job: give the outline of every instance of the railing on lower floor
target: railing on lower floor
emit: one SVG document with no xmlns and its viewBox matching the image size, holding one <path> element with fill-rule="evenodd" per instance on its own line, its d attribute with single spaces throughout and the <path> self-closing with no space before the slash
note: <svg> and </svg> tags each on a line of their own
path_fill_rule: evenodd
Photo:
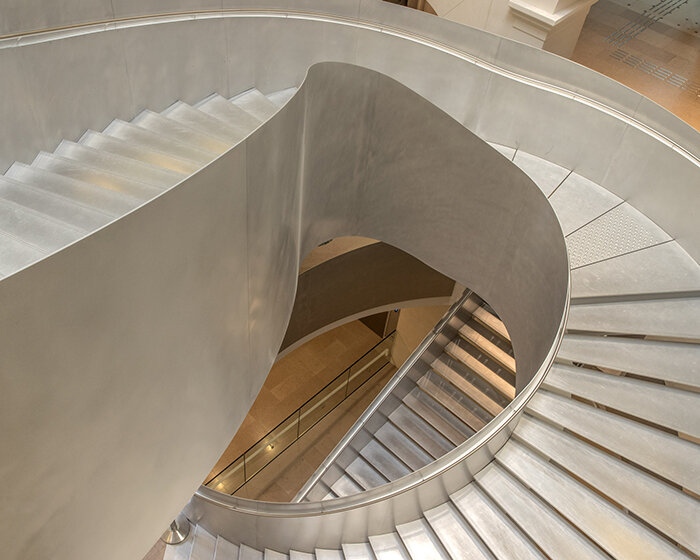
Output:
<svg viewBox="0 0 700 560">
<path fill-rule="evenodd" d="M 391 350 L 397 331 L 393 331 L 337 376 L 223 470 L 204 485 L 218 491 L 233 495 L 270 463 L 350 396 L 389 364 Z"/>
</svg>

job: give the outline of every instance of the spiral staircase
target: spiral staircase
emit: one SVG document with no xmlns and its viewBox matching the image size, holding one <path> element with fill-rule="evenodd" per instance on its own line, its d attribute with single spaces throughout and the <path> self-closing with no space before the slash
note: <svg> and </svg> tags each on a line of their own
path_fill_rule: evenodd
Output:
<svg viewBox="0 0 700 560">
<path fill-rule="evenodd" d="M 0 63 L 11 103 L 0 105 L 2 174 L 0 181 L 0 371 L 4 458 L 0 463 L 0 487 L 7 500 L 0 519 L 8 558 L 46 558 L 123 558 L 154 540 L 153 532 L 183 507 L 194 525 L 186 542 L 166 549 L 166 560 L 573 558 L 659 559 L 700 557 L 700 271 L 696 220 L 700 166 L 697 134 L 643 99 L 591 72 L 545 54 L 483 33 L 372 1 L 318 6 L 311 0 L 302 6 L 268 4 L 253 9 L 236 1 L 199 12 L 162 13 L 156 5 L 111 17 L 66 9 L 42 29 L 0 38 Z M 353 430 L 371 435 L 376 456 L 356 445 L 366 473 L 381 474 L 343 494 L 321 486 L 313 502 L 266 504 L 194 489 L 257 394 L 284 333 L 300 256 L 320 242 L 343 232 L 392 241 L 460 281 L 471 276 L 494 304 L 479 320 L 456 314 L 461 339 L 444 339 L 445 357 L 425 363 L 449 400 L 435 407 L 420 382 L 400 395 L 382 394 L 401 414 L 376 407 Z M 465 385 L 483 375 L 510 379 L 492 359 L 473 355 L 474 332 L 502 350 L 511 334 L 520 378 L 486 415 L 455 438 L 454 427 L 436 419 L 456 412 L 455 403 L 491 405 Z M 178 50 L 197 41 L 230 50 L 219 58 L 198 49 Z M 152 51 L 139 50 L 143 39 L 158 39 Z M 130 56 L 128 72 L 109 61 Z M 130 528 L 114 539 L 114 528 L 128 519 Z M 47 114 L 37 131 L 26 124 Z M 186 79 L 153 82 L 172 74 Z M 397 442 L 410 443 L 411 459 Z"/>
</svg>

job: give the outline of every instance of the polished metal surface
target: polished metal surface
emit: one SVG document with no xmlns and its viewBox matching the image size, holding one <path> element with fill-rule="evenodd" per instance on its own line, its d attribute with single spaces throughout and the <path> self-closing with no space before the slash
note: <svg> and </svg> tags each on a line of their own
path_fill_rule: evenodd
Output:
<svg viewBox="0 0 700 560">
<path fill-rule="evenodd" d="M 191 523 L 184 514 L 180 513 L 171 523 L 168 529 L 161 535 L 161 540 L 167 544 L 172 545 L 176 545 L 181 543 L 186 540 L 190 533 L 191 529 Z M 205 531 L 197 527 L 197 532 Z"/>
<path fill-rule="evenodd" d="M 299 255 L 336 232 L 369 234 L 402 246 L 461 281 L 475 280 L 449 260 L 465 253 L 462 245 L 441 256 L 431 251 L 442 240 L 427 217 L 411 215 L 393 193 L 394 207 L 382 207 L 375 222 L 364 217 L 387 193 L 372 182 L 329 205 L 310 188 L 299 198 L 291 178 L 304 177 L 304 185 L 337 184 L 355 170 L 335 160 L 342 174 L 318 174 L 327 151 L 296 166 L 293 140 L 282 150 L 273 137 L 296 138 L 298 106 L 275 119 L 251 141 L 231 152 L 160 198 L 96 234 L 3 281 L 0 293 L 4 400 L 5 449 L 17 460 L 3 470 L 22 506 L 7 509 L 28 514 L 12 523 L 46 539 L 29 541 L 16 531 L 8 541 L 9 558 L 79 558 L 108 540 L 106 528 L 118 525 L 124 511 L 133 512 L 133 540 L 103 552 L 119 558 L 141 554 L 165 519 L 172 517 L 228 436 L 194 429 L 204 425 L 236 425 L 242 419 L 229 411 L 250 405 L 282 334 Z M 8 102 L 0 107 L 2 168 L 92 129 L 99 130 L 116 117 L 129 118 L 148 106 L 160 111 L 178 99 L 191 104 L 217 91 L 228 96 L 259 84 L 263 92 L 300 83 L 310 64 L 327 58 L 355 61 L 399 79 L 486 139 L 543 157 L 602 185 L 653 220 L 693 258 L 700 254 L 694 186 L 698 184 L 698 134 L 632 92 L 585 69 L 489 35 L 417 14 L 400 13 L 374 2 L 310 3 L 303 14 L 271 1 L 267 12 L 231 11 L 245 4 L 227 1 L 206 16 L 184 13 L 146 18 L 165 9 L 160 3 L 128 1 L 101 12 L 102 3 L 80 14 L 79 4 L 58 3 L 40 17 L 24 18 L 27 3 L 12 3 L 2 24 L 6 31 L 76 23 L 105 18 L 136 18 L 5 39 L 0 60 Z M 614 556 L 636 558 L 681 557 L 682 552 L 552 466 L 511 443 L 496 457 L 543 499 Z M 24 484 L 20 467 L 32 462 L 25 442 L 12 439 L 30 420 L 55 430 L 36 448 L 53 449 L 61 434 L 71 434 L 71 442 L 46 467 L 76 494 L 70 503 L 39 475 Z M 439 463 L 440 485 L 427 474 L 410 479 L 431 508 L 444 490 L 466 484 L 490 458 L 487 445 L 468 449 L 481 459 L 467 467 L 459 461 Z M 363 511 L 353 519 L 327 512 L 325 532 L 341 526 L 350 539 L 369 523 L 383 531 L 382 520 L 403 508 L 410 517 L 420 514 L 413 494 L 405 502 Z M 237 517 L 242 535 L 273 535 L 264 518 L 275 510 L 282 517 L 299 511 L 241 504 L 249 512 Z M 200 435 L 186 453 L 161 446 L 162 430 L 146 430 L 154 421 L 185 426 Z M 684 316 L 635 302 L 660 322 L 647 333 L 686 339 L 693 329 L 672 327 Z M 499 303 L 480 289 L 508 325 L 525 325 L 526 313 L 513 317 L 518 303 L 542 307 L 522 291 Z M 481 279 L 516 278 L 529 288 L 552 275 L 520 269 L 496 270 L 492 262 Z M 140 459 L 161 450 L 182 476 L 149 477 Z M 287 543 L 304 528 L 306 542 L 315 542 L 321 525 L 289 518 L 275 537 Z M 75 164 L 62 171 L 118 188 L 120 177 Z M 7 380 L 17 371 L 31 372 L 32 398 L 22 403 Z M 589 308 L 581 309 L 576 323 L 598 333 L 610 327 Z M 367 203 L 345 229 L 348 201 L 361 195 Z M 106 442 L 127 436 L 132 450 L 112 457 Z M 551 358 L 545 350 L 554 332 L 527 364 L 530 372 Z M 89 428 L 62 414 L 58 423 L 51 411 L 69 409 L 79 418 L 95 418 Z M 506 244 L 525 237 L 517 228 L 511 240 L 486 252 L 513 259 Z M 52 410 L 42 392 L 46 379 L 61 379 L 63 385 L 51 394 Z M 79 519 L 87 520 L 83 542 L 66 542 Z M 445 219 L 445 231 L 457 231 L 467 213 L 456 207 L 454 220 Z M 411 176 L 401 183 L 410 198 L 423 201 Z M 393 230 L 378 222 L 392 212 L 403 219 Z M 536 314 L 528 316 L 527 327 L 557 324 Z M 646 329 L 648 323 L 628 320 L 616 330 Z M 425 240 L 400 229 L 406 223 L 431 236 Z M 219 247 L 233 247 L 234 256 L 222 263 Z M 180 139 L 197 133 L 180 127 L 169 132 Z M 152 351 L 168 347 L 177 350 L 168 360 Z M 514 204 L 537 223 L 533 210 L 515 199 Z M 450 202 L 430 193 L 431 201 L 451 211 Z M 166 388 L 187 386 L 189 401 Z M 177 416 L 163 406 L 150 416 L 152 402 L 167 402 Z M 508 436 L 499 430 L 490 433 L 500 447 Z M 444 186 L 446 177 L 437 173 L 429 184 Z M 31 410 L 33 418 L 13 417 L 16 410 Z M 369 492 L 367 501 L 385 499 L 384 493 Z M 436 163 L 460 160 L 458 150 Z M 42 310 L 41 317 L 25 314 L 32 305 Z M 195 218 L 210 215 L 218 229 Z M 232 317 L 251 317 L 243 329 Z M 135 485 L 132 471 L 151 486 Z M 336 119 L 325 130 L 345 130 Z M 35 496 L 41 496 L 41 509 L 31 510 Z M 309 126 L 305 134 L 319 134 L 321 126 Z M 270 300 L 279 304 L 274 313 L 264 307 Z M 698 316 L 688 299 L 686 316 Z M 142 508 L 133 508 L 135 496 L 142 496 Z M 147 37 L 158 48 L 142 49 Z M 477 257 L 464 268 L 479 269 Z M 339 512 L 348 502 L 333 499 Z M 489 171 L 502 172 L 494 159 Z M 80 455 L 79 470 L 69 459 Z M 51 341 L 40 351 L 35 341 Z M 246 184 L 244 164 L 253 178 Z M 70 330 L 50 327 L 79 324 Z"/>
</svg>

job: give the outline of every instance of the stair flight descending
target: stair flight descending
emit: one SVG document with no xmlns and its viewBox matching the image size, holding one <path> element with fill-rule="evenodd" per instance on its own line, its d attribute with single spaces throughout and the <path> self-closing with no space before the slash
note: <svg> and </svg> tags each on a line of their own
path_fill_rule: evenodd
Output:
<svg viewBox="0 0 700 560">
<path fill-rule="evenodd" d="M 528 405 L 512 437 L 470 484 L 453 493 L 445 503 L 423 512 L 422 518 L 395 526 L 395 531 L 371 536 L 366 542 L 347 542 L 330 558 L 395 559 L 597 559 L 690 559 L 700 555 L 700 500 L 700 319 L 700 268 L 676 243 L 647 218 L 600 187 L 574 173 L 514 149 L 496 146 L 509 158 L 515 156 L 546 194 L 559 199 L 553 206 L 561 221 L 572 259 L 572 294 L 570 319 L 554 366 Z M 372 463 L 377 446 L 398 451 L 408 437 L 421 446 L 421 454 L 402 449 L 400 459 L 409 470 L 465 441 L 468 427 L 451 427 L 415 379 L 414 386 L 372 435 L 372 449 L 356 455 L 379 480 L 386 480 L 387 466 Z M 459 349 L 471 352 L 470 329 L 462 329 L 462 337 L 444 344 L 450 359 L 459 360 Z M 339 477 L 338 492 L 353 493 L 363 489 L 354 479 Z M 587 215 L 584 226 L 570 223 L 584 198 Z M 289 551 L 289 558 L 321 558 L 317 551 Z M 433 388 L 448 380 L 426 364 Z M 475 321 L 479 309 L 471 309 L 468 325 Z M 494 398 L 505 393 L 492 384 Z M 326 486 L 323 498 L 337 495 Z M 619 282 L 621 276 L 635 281 Z M 463 327 L 453 320 L 457 332 Z"/>
<path fill-rule="evenodd" d="M 242 140 L 276 112 L 297 89 L 289 88 L 267 96 L 255 89 L 244 92 L 229 100 L 214 94 L 194 106 L 177 102 L 159 114 L 144 110 L 129 123 L 116 119 L 101 132 L 89 130 L 76 142 L 63 140 L 53 153 L 41 152 L 29 166 L 16 161 L 0 179 L 0 278 L 8 276 L 91 233 L 139 206 L 203 167 L 223 152 Z"/>
</svg>

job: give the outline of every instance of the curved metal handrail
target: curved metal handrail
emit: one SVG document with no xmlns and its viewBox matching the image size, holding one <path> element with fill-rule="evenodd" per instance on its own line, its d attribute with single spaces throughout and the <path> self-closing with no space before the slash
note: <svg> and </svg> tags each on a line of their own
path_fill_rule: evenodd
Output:
<svg viewBox="0 0 700 560">
<path fill-rule="evenodd" d="M 350 429 L 302 487 L 292 501 L 297 504 L 320 479 L 331 464 L 336 460 L 343 450 L 362 429 L 370 418 L 374 414 L 384 401 L 404 378 L 421 356 L 442 331 L 444 327 L 473 293 L 471 290 L 466 290 L 462 296 L 453 304 L 410 355 Z"/>
<path fill-rule="evenodd" d="M 149 25 L 222 18 L 240 18 L 261 17 L 298 19 L 338 24 L 387 34 L 443 52 L 501 76 L 593 108 L 629 125 L 652 137 L 700 168 L 700 157 L 659 131 L 628 114 L 595 99 L 553 84 L 515 72 L 437 40 L 402 28 L 360 19 L 334 15 L 329 13 L 298 10 L 286 10 L 270 8 L 257 10 L 243 9 L 233 9 L 186 11 L 134 16 L 82 23 L 54 28 L 37 30 L 0 36 L 0 49 L 17 47 L 83 35 Z"/>
<path fill-rule="evenodd" d="M 246 514 L 269 517 L 289 518 L 294 517 L 306 517 L 341 512 L 365 507 L 409 491 L 447 472 L 484 448 L 505 430 L 511 428 L 541 385 L 553 364 L 561 344 L 566 327 L 570 307 L 571 275 L 569 265 L 567 276 L 567 288 L 563 313 L 553 342 L 544 360 L 531 380 L 521 393 L 510 403 L 488 424 L 464 443 L 428 465 L 408 475 L 379 487 L 349 496 L 316 502 L 279 503 L 258 501 L 225 495 L 203 486 L 196 491 L 195 496 L 218 507 Z"/>
</svg>

